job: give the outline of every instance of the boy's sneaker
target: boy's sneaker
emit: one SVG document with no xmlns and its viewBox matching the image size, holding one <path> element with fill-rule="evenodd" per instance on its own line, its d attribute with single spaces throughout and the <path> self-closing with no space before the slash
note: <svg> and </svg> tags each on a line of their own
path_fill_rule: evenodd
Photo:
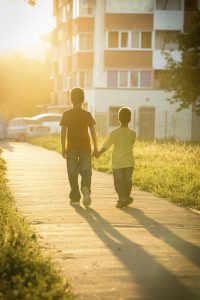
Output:
<svg viewBox="0 0 200 300">
<path fill-rule="evenodd" d="M 90 192 L 88 187 L 84 187 L 82 188 L 83 200 L 83 205 L 85 206 L 89 206 L 91 205 L 91 201 Z"/>
<path fill-rule="evenodd" d="M 72 200 L 72 198 L 70 201 L 70 205 L 73 206 L 79 206 L 80 205 L 80 201 L 78 200 Z"/>
<path fill-rule="evenodd" d="M 122 208 L 126 206 L 127 206 L 127 204 L 126 199 L 120 199 L 117 201 L 116 208 Z"/>
<path fill-rule="evenodd" d="M 128 197 L 126 201 L 126 204 L 127 206 L 133 203 L 133 198 L 132 197 Z"/>
</svg>

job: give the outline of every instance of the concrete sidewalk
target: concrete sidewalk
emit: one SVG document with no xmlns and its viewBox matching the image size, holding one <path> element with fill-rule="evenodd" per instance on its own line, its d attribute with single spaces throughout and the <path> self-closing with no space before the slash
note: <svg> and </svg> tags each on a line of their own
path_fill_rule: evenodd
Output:
<svg viewBox="0 0 200 300">
<path fill-rule="evenodd" d="M 38 234 L 43 249 L 52 255 L 52 258 L 61 274 L 69 280 L 78 299 L 91 300 L 107 299 L 112 300 L 117 299 L 136 300 L 187 300 L 200 299 L 200 216 L 163 199 L 154 197 L 152 194 L 136 190 L 133 191 L 134 203 L 131 207 L 121 210 L 115 208 L 116 200 L 116 195 L 114 191 L 112 176 L 103 173 L 93 172 L 92 204 L 90 208 L 86 209 L 82 206 L 75 208 L 71 207 L 68 200 L 69 186 L 67 180 L 65 161 L 58 153 L 24 143 L 5 143 L 0 145 L 3 149 L 3 157 L 7 162 L 9 184 L 14 194 L 18 208 Z"/>
</svg>

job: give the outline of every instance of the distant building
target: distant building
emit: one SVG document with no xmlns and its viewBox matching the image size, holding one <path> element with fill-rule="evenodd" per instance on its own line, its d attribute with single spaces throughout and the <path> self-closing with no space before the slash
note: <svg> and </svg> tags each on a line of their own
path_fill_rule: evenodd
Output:
<svg viewBox="0 0 200 300">
<path fill-rule="evenodd" d="M 200 134 L 197 130 L 199 119 L 191 109 L 176 113 L 177 105 L 170 105 L 166 99 L 171 95 L 160 89 L 159 80 L 159 75 L 165 67 L 166 62 L 162 51 L 172 50 L 173 58 L 178 62 L 181 58 L 181 54 L 178 50 L 177 43 L 166 40 L 166 36 L 172 36 L 183 29 L 189 14 L 194 10 L 199 9 L 199 1 L 184 0 L 84 0 L 54 0 L 54 8 L 55 28 L 52 33 L 52 78 L 53 82 L 51 106 L 70 106 L 69 95 L 70 89 L 76 85 L 85 88 L 87 108 L 95 117 L 99 134 L 104 135 L 110 130 L 117 125 L 117 112 L 120 106 L 129 106 L 133 112 L 133 120 L 130 124 L 136 131 L 139 138 L 144 140 L 153 139 L 165 139 L 176 138 L 187 141 L 195 141 L 200 140 Z"/>
</svg>

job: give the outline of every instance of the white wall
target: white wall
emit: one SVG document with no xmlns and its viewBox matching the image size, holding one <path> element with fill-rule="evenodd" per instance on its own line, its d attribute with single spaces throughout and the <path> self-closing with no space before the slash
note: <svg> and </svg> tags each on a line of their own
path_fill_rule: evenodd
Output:
<svg viewBox="0 0 200 300">
<path fill-rule="evenodd" d="M 95 110 L 96 112 L 95 103 L 95 90 L 93 89 L 87 89 L 89 90 L 85 90 L 85 101 L 88 105 L 88 111 L 92 113 L 90 114 L 94 115 L 92 116 L 95 117 Z"/>
<path fill-rule="evenodd" d="M 131 125 L 132 128 L 136 125 L 135 129 L 138 134 L 139 128 L 139 109 L 142 107 L 155 107 L 155 138 L 158 139 L 171 138 L 176 137 L 181 140 L 189 141 L 191 138 L 191 116 L 192 114 L 191 109 L 185 110 L 178 113 L 176 111 L 178 107 L 178 104 L 171 104 L 165 99 L 169 98 L 172 93 L 167 93 L 162 90 L 147 90 L 107 89 L 100 88 L 92 90 L 86 92 L 87 96 L 88 103 L 88 107 L 91 108 L 92 106 L 92 111 L 98 113 L 104 113 L 108 115 L 110 105 L 111 106 L 129 106 L 133 113 L 133 117 L 136 112 L 136 120 L 132 120 Z M 108 118 L 107 119 L 107 126 L 108 132 L 114 128 L 109 127 Z M 165 129 L 167 124 L 167 130 Z"/>
</svg>

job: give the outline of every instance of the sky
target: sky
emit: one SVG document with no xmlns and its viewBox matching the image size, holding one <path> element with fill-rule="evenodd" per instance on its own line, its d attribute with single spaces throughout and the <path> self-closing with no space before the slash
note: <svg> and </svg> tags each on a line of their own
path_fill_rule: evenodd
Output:
<svg viewBox="0 0 200 300">
<path fill-rule="evenodd" d="M 31 45 L 41 41 L 40 37 L 44 34 L 49 32 L 52 28 L 53 21 L 52 12 L 52 4 L 53 0 L 37 0 L 35 7 L 28 5 L 26 1 L 22 0 L 0 0 L 0 54 L 8 52 L 15 50 L 22 51 L 28 51 Z"/>
</svg>

